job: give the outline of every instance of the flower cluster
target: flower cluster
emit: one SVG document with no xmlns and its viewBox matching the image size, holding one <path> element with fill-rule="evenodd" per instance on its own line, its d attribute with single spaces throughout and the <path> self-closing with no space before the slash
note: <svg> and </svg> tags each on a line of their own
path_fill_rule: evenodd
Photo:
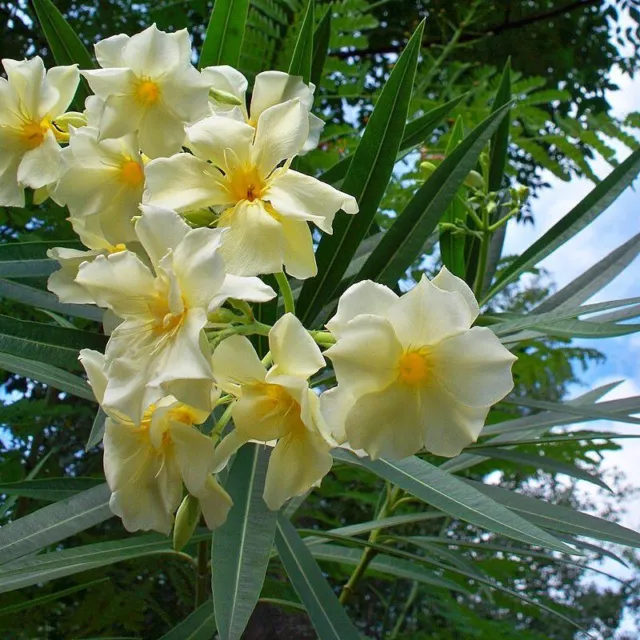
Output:
<svg viewBox="0 0 640 640">
<path fill-rule="evenodd" d="M 128 530 L 151 529 L 169 533 L 184 491 L 197 500 L 210 529 L 224 522 L 232 501 L 215 477 L 245 442 L 258 442 L 273 446 L 263 496 L 273 510 L 318 484 L 332 467 L 331 448 L 344 446 L 371 457 L 402 458 L 423 450 L 452 457 L 477 438 L 490 407 L 512 389 L 511 365 L 515 359 L 488 329 L 472 326 L 480 310 L 467 284 L 444 269 L 431 281 L 425 278 L 404 296 L 367 280 L 347 289 L 324 333 L 307 331 L 293 313 L 284 313 L 272 327 L 257 322 L 250 303 L 266 303 L 277 295 L 259 276 L 274 274 L 287 285 L 283 271 L 300 280 L 317 274 L 310 223 L 330 234 L 336 213 L 357 214 L 355 198 L 291 168 L 293 159 L 317 146 L 324 123 L 311 112 L 315 88 L 298 77 L 271 70 L 257 75 L 247 107 L 247 79 L 228 65 L 195 70 L 188 32 L 164 33 L 153 26 L 134 36 L 117 35 L 95 45 L 99 69 L 78 71 L 74 65 L 45 71 L 41 59 L 3 62 L 9 80 L 0 79 L 0 139 L 6 152 L 0 162 L 0 205 L 24 206 L 26 186 L 35 190 L 37 201 L 50 197 L 69 210 L 69 221 L 87 250 L 56 248 L 48 254 L 61 265 L 48 282 L 62 302 L 98 305 L 105 309 L 104 328 L 109 337 L 105 354 L 83 349 L 80 358 L 96 397 L 108 416 L 104 439 L 104 465 L 113 509 Z M 68 112 L 81 73 L 95 94 L 87 99 L 83 113 Z M 270 352 L 261 361 L 248 335 L 267 336 Z M 329 364 L 333 366 L 338 386 L 326 388 L 331 376 L 317 376 Z"/>
</svg>

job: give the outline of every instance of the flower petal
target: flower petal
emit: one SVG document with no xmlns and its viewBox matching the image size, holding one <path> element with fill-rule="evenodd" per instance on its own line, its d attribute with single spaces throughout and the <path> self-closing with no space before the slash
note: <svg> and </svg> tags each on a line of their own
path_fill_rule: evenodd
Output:
<svg viewBox="0 0 640 640">
<path fill-rule="evenodd" d="M 293 158 L 301 150 L 308 136 L 309 130 L 308 113 L 299 100 L 296 99 L 271 107 L 262 112 L 257 122 L 255 139 L 252 151 L 253 162 L 257 167 L 262 176 L 267 177 L 282 160 Z"/>
<path fill-rule="evenodd" d="M 243 385 L 241 398 L 233 405 L 232 416 L 236 429 L 242 437 L 260 442 L 267 442 L 284 436 L 288 431 L 288 427 L 282 407 L 278 401 L 268 394 L 269 386 L 262 384 L 256 385 Z M 288 405 L 284 410 L 289 409 Z"/>
<path fill-rule="evenodd" d="M 80 350 L 79 359 L 87 374 L 88 381 L 99 404 L 102 404 L 106 387 L 108 382 L 106 371 L 105 359 L 103 354 L 93 350 L 87 349 Z"/>
<path fill-rule="evenodd" d="M 362 314 L 369 314 L 384 317 L 389 308 L 393 306 L 399 298 L 392 290 L 386 286 L 367 280 L 351 285 L 339 299 L 337 313 L 327 322 L 326 326 L 338 339 L 347 322 Z"/>
<path fill-rule="evenodd" d="M 56 181 L 61 175 L 63 167 L 60 147 L 51 131 L 47 131 L 41 144 L 37 147 L 25 153 L 19 165 L 17 176 L 18 182 L 34 189 L 37 189 Z"/>
<path fill-rule="evenodd" d="M 346 386 L 353 395 L 383 390 L 397 378 L 397 366 L 403 351 L 392 326 L 386 319 L 371 315 L 361 315 L 346 324 L 337 343 L 323 353 L 332 360 L 339 384 Z"/>
<path fill-rule="evenodd" d="M 217 384 L 224 392 L 240 395 L 240 385 L 254 384 L 264 381 L 266 370 L 257 355 L 250 341 L 244 336 L 234 335 L 223 340 L 215 349 L 212 358 L 212 364 L 214 376 Z"/>
<path fill-rule="evenodd" d="M 212 440 L 192 426 L 172 420 L 169 429 L 169 434 L 174 447 L 177 464 L 188 492 L 195 496 L 205 491 L 208 480 L 214 468 L 213 461 L 215 446 Z"/>
<path fill-rule="evenodd" d="M 155 268 L 158 266 L 163 257 L 167 255 L 170 251 L 174 251 L 184 239 L 191 229 L 177 213 L 171 209 L 160 206 L 142 205 L 141 208 L 143 215 L 137 220 L 135 228 L 138 237 Z"/>
<path fill-rule="evenodd" d="M 49 112 L 54 118 L 61 115 L 66 111 L 76 92 L 80 77 L 77 65 L 71 65 L 67 66 L 59 66 L 51 68 L 47 73 L 46 80 L 49 85 L 59 93 L 56 102 L 49 107 Z"/>
<path fill-rule="evenodd" d="M 346 416 L 345 425 L 345 432 L 348 441 L 353 448 L 365 450 L 373 460 L 382 457 L 393 459 L 401 459 L 414 454 L 423 447 L 423 429 L 419 398 L 417 390 L 407 385 L 392 383 L 383 390 L 359 396 Z"/>
<path fill-rule="evenodd" d="M 244 122 L 239 122 L 224 116 L 212 115 L 187 128 L 186 132 L 187 140 L 186 146 L 198 157 L 205 160 L 210 160 L 216 166 L 225 168 L 227 163 L 225 156 L 225 151 L 231 149 L 241 164 L 248 163 L 250 150 L 255 132 L 254 128 Z"/>
<path fill-rule="evenodd" d="M 100 66 L 104 68 L 113 67 L 121 67 L 125 65 L 122 59 L 122 53 L 123 49 L 130 39 L 130 36 L 123 34 L 119 34 L 103 39 L 94 45 L 94 49 L 97 61 Z"/>
<path fill-rule="evenodd" d="M 94 298 L 86 289 L 75 281 L 81 263 L 92 260 L 101 253 L 97 251 L 82 251 L 56 247 L 47 251 L 47 256 L 58 261 L 62 267 L 50 275 L 47 285 L 47 289 L 57 295 L 61 302 L 75 304 L 95 304 Z"/>
<path fill-rule="evenodd" d="M 324 232 L 331 234 L 333 220 L 337 211 L 341 209 L 348 213 L 353 214 L 358 213 L 358 205 L 354 198 L 310 176 L 305 175 L 292 170 L 286 170 L 276 174 L 270 183 L 268 189 L 263 196 L 264 199 L 270 201 L 275 211 L 280 215 L 294 219 L 312 221 Z"/>
<path fill-rule="evenodd" d="M 280 318 L 273 326 L 269 333 L 269 345 L 275 366 L 271 370 L 274 374 L 282 374 L 301 378 L 305 380 L 325 366 L 325 361 L 318 346 L 295 315 L 288 313 Z"/>
<path fill-rule="evenodd" d="M 476 407 L 492 405 L 506 396 L 513 388 L 512 366 L 517 358 L 506 349 L 490 329 L 483 327 L 475 327 L 441 341 L 433 350 L 434 370 L 438 379 L 455 398 L 466 405 Z"/>
<path fill-rule="evenodd" d="M 469 327 L 473 323 L 480 313 L 480 308 L 473 292 L 464 280 L 454 275 L 444 265 L 440 271 L 430 282 L 442 290 L 446 291 L 459 293 L 465 300 L 469 308 Z"/>
<path fill-rule="evenodd" d="M 208 528 L 212 530 L 222 525 L 226 520 L 233 503 L 232 499 L 213 476 L 209 476 L 205 487 L 197 494 L 192 494 L 198 498 L 204 519 Z"/>
<path fill-rule="evenodd" d="M 312 487 L 319 484 L 324 476 L 331 470 L 333 460 L 331 455 L 329 446 L 319 434 L 306 431 L 300 431 L 291 434 L 279 440 L 271 455 L 265 480 L 264 499 L 269 509 L 278 510 L 289 498 L 304 494 Z"/>
<path fill-rule="evenodd" d="M 177 39 L 170 34 L 160 31 L 154 24 L 141 32 L 131 37 L 124 47 L 121 55 L 124 65 L 129 68 L 139 77 L 159 78 L 180 63 L 181 53 L 181 46 Z"/>
<path fill-rule="evenodd" d="M 251 302 L 267 302 L 275 297 L 276 293 L 270 286 L 266 284 L 258 277 L 250 277 L 238 276 L 227 273 L 224 281 L 216 296 L 211 301 L 209 305 L 209 312 L 211 313 L 221 306 L 228 298 L 234 298 Z"/>
<path fill-rule="evenodd" d="M 168 207 L 177 211 L 190 211 L 215 205 L 223 205 L 231 202 L 228 192 L 224 189 L 220 172 L 207 162 L 190 154 L 180 153 L 168 158 L 159 158 L 152 161 L 146 166 L 145 171 L 149 196 L 148 200 L 150 204 Z"/>
<path fill-rule="evenodd" d="M 216 447 L 213 460 L 214 472 L 217 473 L 223 470 L 227 465 L 232 455 L 243 445 L 248 441 L 248 437 L 240 432 L 236 428 L 222 439 L 222 440 Z"/>
<path fill-rule="evenodd" d="M 284 249 L 284 254 L 283 259 L 286 272 L 299 280 L 303 280 L 317 275 L 317 266 L 315 258 L 312 235 L 307 222 L 303 221 L 293 220 L 283 217 L 280 221 L 283 233 Z"/>
<path fill-rule="evenodd" d="M 222 250 L 228 272 L 236 275 L 251 276 L 261 274 L 275 273 L 282 270 L 283 260 L 283 234 L 282 227 L 279 222 L 269 215 L 259 201 L 250 202 L 242 201 L 230 212 L 227 223 L 229 230 L 223 238 Z"/>
<path fill-rule="evenodd" d="M 166 157 L 180 152 L 185 142 L 185 123 L 171 110 L 160 102 L 155 105 L 145 109 L 139 122 L 139 139 L 142 152 L 151 158 Z"/>
<path fill-rule="evenodd" d="M 304 83 L 302 77 L 293 75 L 279 71 L 266 71 L 258 74 L 255 78 L 250 107 L 250 115 L 252 122 L 256 123 L 263 112 L 269 108 L 296 98 L 300 100 L 301 105 L 308 111 L 311 109 L 313 101 L 313 85 L 310 86 Z"/>
<path fill-rule="evenodd" d="M 406 348 L 412 347 L 417 348 L 427 345 L 433 345 L 447 337 L 468 329 L 470 325 L 469 320 L 469 307 L 462 295 L 456 292 L 443 291 L 423 276 L 419 283 L 411 290 L 399 298 L 397 302 L 389 308 L 385 315 L 391 322 L 402 345 Z"/>
<path fill-rule="evenodd" d="M 202 69 L 201 74 L 203 78 L 211 88 L 228 93 L 236 97 L 242 104 L 242 108 L 245 109 L 246 92 L 248 87 L 248 82 L 245 76 L 234 68 L 228 65 L 220 65 L 218 66 L 212 66 Z M 228 109 L 229 105 L 220 105 L 214 102 L 215 108 L 224 107 Z"/>
</svg>

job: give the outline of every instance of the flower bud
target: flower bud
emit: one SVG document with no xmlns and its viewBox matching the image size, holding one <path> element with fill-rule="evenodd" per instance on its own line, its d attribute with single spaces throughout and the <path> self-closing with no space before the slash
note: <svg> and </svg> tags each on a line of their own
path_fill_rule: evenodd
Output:
<svg viewBox="0 0 640 640">
<path fill-rule="evenodd" d="M 426 161 L 420 163 L 420 167 L 427 175 L 428 176 L 435 171 L 436 167 L 433 163 Z"/>
<path fill-rule="evenodd" d="M 175 551 L 179 551 L 189 542 L 198 523 L 200 518 L 201 510 L 199 500 L 188 493 L 183 500 L 177 512 L 175 520 L 173 538 L 173 547 Z"/>
<path fill-rule="evenodd" d="M 55 126 L 60 130 L 66 133 L 69 133 L 69 127 L 79 128 L 87 125 L 87 118 L 83 113 L 77 112 L 68 112 L 55 119 Z"/>
<path fill-rule="evenodd" d="M 204 208 L 184 213 L 183 216 L 187 223 L 194 227 L 207 227 L 216 220 L 216 214 L 209 210 Z"/>
<path fill-rule="evenodd" d="M 475 170 L 471 170 L 467 176 L 464 181 L 465 186 L 478 189 L 482 189 L 485 185 L 483 177 Z"/>
<path fill-rule="evenodd" d="M 232 94 L 218 89 L 211 88 L 209 91 L 209 96 L 219 103 L 235 106 L 241 106 L 242 102 L 239 98 Z"/>
</svg>

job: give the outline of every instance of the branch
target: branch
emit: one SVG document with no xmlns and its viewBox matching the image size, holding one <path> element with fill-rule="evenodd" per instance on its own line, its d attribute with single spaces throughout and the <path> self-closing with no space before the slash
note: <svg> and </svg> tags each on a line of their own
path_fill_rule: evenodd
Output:
<svg viewBox="0 0 640 640">
<path fill-rule="evenodd" d="M 553 17 L 591 6 L 601 4 L 601 0 L 577 0 L 561 7 L 557 7 L 546 12 L 512 21 L 507 21 L 491 27 L 484 31 L 465 34 L 459 39 L 462 43 L 488 36 L 495 36 L 510 30 L 517 29 L 547 20 Z M 329 52 L 331 56 L 342 59 L 347 59 L 353 57 L 364 57 L 401 52 L 404 44 L 400 44 L 358 50 Z M 423 40 L 422 47 L 437 43 Z"/>
</svg>

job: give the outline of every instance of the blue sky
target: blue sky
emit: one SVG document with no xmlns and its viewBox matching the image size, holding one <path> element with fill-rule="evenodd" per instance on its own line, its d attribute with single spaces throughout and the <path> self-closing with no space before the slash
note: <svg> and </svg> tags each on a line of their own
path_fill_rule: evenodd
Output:
<svg viewBox="0 0 640 640">
<path fill-rule="evenodd" d="M 561 288 L 614 249 L 640 231 L 640 179 L 636 179 L 632 188 L 628 188 L 598 219 L 541 263 L 548 270 L 553 281 Z M 594 187 L 590 181 L 574 179 L 568 184 L 548 174 L 547 181 L 552 185 L 533 202 L 535 226 L 510 223 L 506 236 L 505 254 L 517 254 L 530 245 L 581 200 Z M 640 333 L 615 338 L 577 342 L 595 347 L 606 355 L 607 360 L 604 364 L 591 367 L 582 377 L 591 388 L 623 378 L 623 383 L 606 396 L 607 400 L 640 395 Z M 610 471 L 616 468 L 623 471 L 631 485 L 640 488 L 640 440 L 621 440 L 621 451 L 604 453 L 603 467 Z M 640 296 L 640 257 L 636 259 L 626 270 L 594 297 L 592 302 Z M 640 78 L 631 79 L 614 69 L 613 76 L 621 90 L 609 95 L 616 116 L 624 116 L 633 111 L 640 111 Z M 628 502 L 622 520 L 624 525 L 640 532 L 640 497 Z M 607 561 L 602 568 L 622 578 L 630 577 L 629 573 L 612 561 Z M 616 431 L 639 432 L 630 425 L 592 423 L 590 428 L 614 427 Z M 612 169 L 599 158 L 591 165 L 598 176 L 603 177 Z M 634 626 L 630 616 L 626 616 L 623 627 L 627 631 L 640 631 Z M 625 147 L 612 143 L 619 151 L 619 160 L 623 159 L 630 151 Z M 587 485 L 583 489 L 598 500 L 602 500 L 601 496 Z M 585 388 L 575 388 L 575 394 L 585 392 Z"/>
</svg>

